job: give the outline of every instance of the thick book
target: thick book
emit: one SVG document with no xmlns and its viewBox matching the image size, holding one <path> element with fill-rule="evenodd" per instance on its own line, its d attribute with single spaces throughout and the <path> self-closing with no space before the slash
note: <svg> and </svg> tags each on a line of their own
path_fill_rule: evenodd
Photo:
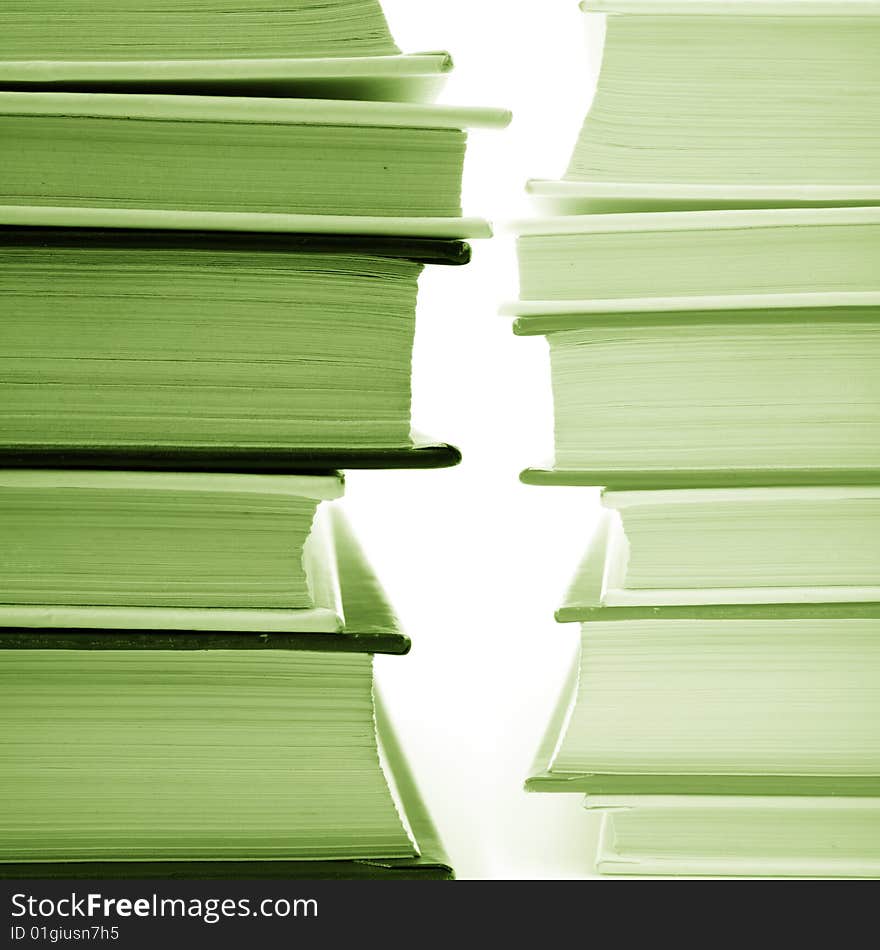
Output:
<svg viewBox="0 0 880 950">
<path fill-rule="evenodd" d="M 454 880 L 454 870 L 396 733 L 381 695 L 381 690 L 374 691 L 374 710 L 378 743 L 383 769 L 399 813 L 403 816 L 413 844 L 411 855 L 393 857 L 379 855 L 357 858 L 288 859 L 284 858 L 233 860 L 95 860 L 20 862 L 0 861 L 0 879 L 77 880 L 165 879 L 226 880 L 280 879 L 323 880 Z"/>
<path fill-rule="evenodd" d="M 21 89 L 162 91 L 358 99 L 430 99 L 438 92 L 452 64 L 447 53 L 401 54 L 390 33 L 378 0 L 346 0 L 261 3 L 257 8 L 245 9 L 235 0 L 205 0 L 157 10 L 131 0 L 110 4 L 97 0 L 81 0 L 74 4 L 48 0 L 24 0 L 5 5 L 0 34 L 0 88 Z"/>
<path fill-rule="evenodd" d="M 792 796 L 874 796 L 880 794 L 880 752 L 875 725 L 879 714 L 875 686 L 880 670 L 880 617 L 778 618 L 770 610 L 765 618 L 623 619 L 583 623 L 580 656 L 569 688 L 563 691 L 559 712 L 526 785 L 528 791 L 639 795 L 680 794 Z"/>
<path fill-rule="evenodd" d="M 751 2 L 620 0 L 589 0 L 581 6 L 590 13 L 590 29 L 605 28 L 604 47 L 596 91 L 563 180 L 530 182 L 530 192 L 555 210 L 579 212 L 703 208 L 870 205 L 880 203 L 880 175 L 875 158 L 880 141 L 876 116 L 880 110 L 880 63 L 876 54 L 880 28 L 880 6 L 873 0 L 846 2 Z"/>
<path fill-rule="evenodd" d="M 369 655 L 284 649 L 230 654 L 222 649 L 183 653 L 122 651 L 33 653 L 24 649 L 11 654 L 3 672 L 17 681 L 4 691 L 5 721 L 21 724 L 19 743 L 3 742 L 5 800 L 0 851 L 0 878 L 52 879 L 186 878 L 191 879 L 451 879 L 451 866 L 378 693 L 373 692 Z M 57 686 L 53 702 L 28 730 L 28 713 L 41 702 L 37 680 Z M 163 757 L 157 760 L 144 736 L 162 735 Z M 279 743 L 272 716 L 283 716 L 286 742 Z M 66 715 L 76 731 L 63 751 Z M 108 759 L 106 746 L 117 742 L 121 751 Z M 94 819 L 94 801 L 101 801 L 101 820 Z M 107 718 L 107 702 L 112 702 L 116 720 Z M 211 742 L 221 729 L 224 740 Z"/>
<path fill-rule="evenodd" d="M 664 795 L 634 796 L 589 796 L 585 799 L 585 808 L 602 814 L 596 868 L 600 873 L 609 875 L 713 877 L 880 878 L 880 798 Z"/>
<path fill-rule="evenodd" d="M 610 516 L 610 538 L 602 580 L 601 603 L 607 606 L 632 606 L 813 603 L 880 602 L 880 489 L 876 486 L 604 492 L 601 499 Z M 589 579 L 583 589 L 571 591 L 569 598 L 586 603 L 595 594 Z"/>
<path fill-rule="evenodd" d="M 203 467 L 270 471 L 362 466 L 452 464 L 453 450 L 419 444 L 411 434 L 411 373 L 418 280 L 425 264 L 465 264 L 471 253 L 465 242 L 327 235 L 239 234 L 34 228 L 0 228 L 0 296 L 9 315 L 0 334 L 0 465 L 113 467 Z"/>
<path fill-rule="evenodd" d="M 4 721 L 17 724 L 2 741 L 4 764 L 0 876 L 8 878 L 371 878 L 448 878 L 453 874 L 380 700 L 374 697 L 371 652 L 397 652 L 409 645 L 376 580 L 357 550 L 349 546 L 341 574 L 347 629 L 334 636 L 235 636 L 217 633 L 160 635 L 156 644 L 135 631 L 103 637 L 95 631 L 74 633 L 68 630 L 3 632 Z M 94 820 L 94 801 L 101 800 L 101 821 Z M 65 783 L 49 779 L 61 767 Z M 349 533 L 339 520 L 336 533 Z"/>
<path fill-rule="evenodd" d="M 468 127 L 505 127 L 510 114 L 500 109 L 364 101 L 174 95 L 0 92 L 0 133 L 4 178 L 0 225 L 266 230 L 365 233 L 456 238 L 485 233 L 485 224 L 461 217 L 461 179 Z"/>
<path fill-rule="evenodd" d="M 581 622 L 580 650 L 526 786 L 538 791 L 580 791 L 599 794 L 871 795 L 880 792 L 880 749 L 873 724 L 880 713 L 873 684 L 880 675 L 880 603 L 828 603 L 608 606 L 601 600 L 607 535 L 600 529 L 556 619 Z"/>
<path fill-rule="evenodd" d="M 595 310 L 602 300 L 622 308 L 673 309 L 685 299 L 709 309 L 715 305 L 727 308 L 770 305 L 778 294 L 809 300 L 811 295 L 868 294 L 880 290 L 877 261 L 880 256 L 880 208 L 825 208 L 581 215 L 530 219 L 516 224 L 521 299 L 504 309 L 517 316 L 567 314 Z"/>
<path fill-rule="evenodd" d="M 646 301 L 599 301 L 564 312 L 519 317 L 513 330 L 520 335 L 545 335 L 549 342 L 554 405 L 555 457 L 549 468 L 524 472 L 524 480 L 535 483 L 585 484 L 617 489 L 708 487 L 763 487 L 781 485 L 844 485 L 877 483 L 880 453 L 880 298 L 876 292 L 762 297 L 719 306 L 719 298 L 679 298 L 654 308 Z"/>
<path fill-rule="evenodd" d="M 378 584 L 341 512 L 323 501 L 341 495 L 341 477 L 217 475 L 6 470 L 2 474 L 3 602 L 0 606 L 0 649 L 18 649 L 24 644 L 84 648 L 202 649 L 207 642 L 226 649 L 318 644 L 324 649 L 406 653 L 410 644 L 382 606 Z M 369 610 L 373 601 L 380 605 L 375 616 Z"/>
</svg>

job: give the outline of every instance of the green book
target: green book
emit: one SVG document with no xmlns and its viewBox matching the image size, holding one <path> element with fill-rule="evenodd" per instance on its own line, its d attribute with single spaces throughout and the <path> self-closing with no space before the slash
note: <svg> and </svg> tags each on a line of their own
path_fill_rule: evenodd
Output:
<svg viewBox="0 0 880 950">
<path fill-rule="evenodd" d="M 246 841 L 239 857 L 201 859 L 194 857 L 157 858 L 110 854 L 106 857 L 76 858 L 64 855 L 56 859 L 0 860 L 0 879 L 118 880 L 173 879 L 218 880 L 287 879 L 318 880 L 453 880 L 453 868 L 393 727 L 379 691 L 374 690 L 373 701 L 377 749 L 385 782 L 395 810 L 388 823 L 395 836 L 399 835 L 398 823 L 405 831 L 402 853 L 395 856 L 371 851 L 377 838 L 378 826 L 365 827 L 367 816 L 353 796 L 361 794 L 368 778 L 367 770 L 349 782 L 349 793 L 342 797 L 338 788 L 330 791 L 331 807 L 322 815 L 320 824 L 325 824 L 334 810 L 341 824 L 321 839 L 320 834 L 310 836 L 309 853 L 301 857 L 286 857 L 284 848 L 276 848 L 277 856 L 256 855 Z M 270 838 L 285 826 L 303 793 L 285 795 L 277 811 L 280 820 L 264 819 Z M 349 834 L 363 856 L 348 858 L 326 856 L 341 834 Z M 221 816 L 222 825 L 237 821 L 241 810 L 233 800 Z M 321 794 L 318 807 L 320 811 L 329 799 Z M 287 775 L 292 786 L 298 777 L 295 771 Z M 321 655 L 312 652 L 299 654 L 313 659 Z M 386 795 L 380 779 L 378 783 L 381 799 Z M 345 797 L 346 812 L 340 807 L 339 798 Z"/>
<path fill-rule="evenodd" d="M 880 287 L 877 264 L 880 254 L 880 208 L 801 209 L 610 214 L 538 218 L 519 223 L 517 240 L 521 299 L 505 308 L 508 313 L 527 315 L 575 314 L 581 306 L 592 310 L 600 300 L 635 309 L 637 301 L 648 310 L 674 309 L 683 302 L 706 309 L 759 306 L 781 294 L 807 301 L 820 293 L 830 298 L 876 293 Z"/>
<path fill-rule="evenodd" d="M 2 144 L 3 185 L 0 225 L 19 225 L 264 230 L 370 233 L 453 238 L 485 233 L 485 223 L 461 218 L 461 177 L 468 126 L 503 127 L 511 118 L 504 110 L 400 103 L 331 100 L 120 94 L 0 92 L 0 140 Z"/>
<path fill-rule="evenodd" d="M 609 606 L 653 606 L 684 604 L 767 604 L 880 602 L 880 488 L 875 486 L 847 487 L 663 490 L 603 493 L 602 501 L 610 515 L 610 540 L 602 578 L 601 604 Z M 584 604 L 593 595 L 589 581 L 569 598 Z"/>
<path fill-rule="evenodd" d="M 787 566 L 773 561 L 772 547 L 787 545 L 787 534 L 801 529 L 792 523 L 795 517 L 816 518 L 816 535 L 822 539 L 815 552 L 795 551 L 792 543 L 783 552 L 792 558 L 791 570 L 830 571 L 832 566 L 822 563 L 824 553 L 858 571 L 860 545 L 873 543 L 862 534 L 862 517 L 868 522 L 876 488 L 807 488 L 795 489 L 686 490 L 603 494 L 607 507 L 619 504 L 622 512 L 608 511 L 601 517 L 555 616 L 559 622 L 578 622 L 658 619 L 683 620 L 845 619 L 851 618 L 874 619 L 880 617 L 880 600 L 861 597 L 868 591 L 838 584 L 814 590 L 808 587 L 644 588 L 620 587 L 621 575 L 625 581 L 629 553 L 621 516 L 636 501 L 648 505 L 652 497 L 674 500 L 664 508 L 662 530 L 667 541 L 654 547 L 656 572 L 689 571 L 692 578 L 710 567 L 713 558 L 727 570 L 745 570 L 749 555 L 764 566 L 762 573 L 787 571 Z M 730 527 L 738 516 L 740 536 L 729 545 L 744 543 L 748 551 L 728 551 L 723 544 L 716 543 L 725 526 Z M 689 522 L 686 516 L 692 502 L 706 516 Z M 828 518 L 822 506 L 833 502 L 836 514 Z M 748 505 L 757 505 L 762 515 L 749 514 Z M 638 514 L 628 519 L 631 526 L 638 522 Z M 643 540 L 648 532 L 633 529 Z M 804 544 L 811 528 L 804 526 Z M 649 521 L 653 512 L 646 512 L 645 523 Z M 701 499 L 711 500 L 704 508 Z"/>
<path fill-rule="evenodd" d="M 880 136 L 876 118 L 880 110 L 880 7 L 872 0 L 760 2 L 739 3 L 721 0 L 586 0 L 583 9 L 607 17 L 589 16 L 591 30 L 605 27 L 604 48 L 596 91 L 563 180 L 531 182 L 530 192 L 560 211 L 666 210 L 687 208 L 778 207 L 802 205 L 864 205 L 880 203 L 880 172 L 876 159 Z"/>
<path fill-rule="evenodd" d="M 330 517 L 315 518 L 320 503 L 342 496 L 341 475 L 303 476 L 0 469 L 0 586 L 3 590 L 0 623 L 6 627 L 286 631 L 336 632 L 344 626 Z"/>
<path fill-rule="evenodd" d="M 143 632 L 3 631 L 0 699 L 7 728 L 0 740 L 0 877 L 106 878 L 180 877 L 201 878 L 450 877 L 451 870 L 384 709 L 374 695 L 371 652 L 404 652 L 409 644 L 346 524 L 334 518 L 346 628 L 332 637 L 307 632 L 294 637 L 204 632 L 199 635 L 151 633 L 159 642 L 151 644 Z"/>
<path fill-rule="evenodd" d="M 159 9 L 131 0 L 111 3 L 106 0 L 20 0 L 4 5 L 0 35 L 0 88 L 18 89 L 103 90 L 194 92 L 298 96 L 322 98 L 425 99 L 435 96 L 452 64 L 446 53 L 401 54 L 390 33 L 378 0 L 270 0 L 248 8 L 235 0 L 201 0 Z"/>
<path fill-rule="evenodd" d="M 822 795 L 868 796 L 880 793 L 880 747 L 874 725 L 880 711 L 875 685 L 880 672 L 880 603 L 670 604 L 606 605 L 602 599 L 607 540 L 607 518 L 597 533 L 556 618 L 581 623 L 580 648 L 526 785 L 529 790 L 599 794 Z"/>
<path fill-rule="evenodd" d="M 587 796 L 585 807 L 602 813 L 596 870 L 608 875 L 719 876 L 824 878 L 875 878 L 880 876 L 880 802 L 877 798 L 722 796 L 683 795 L 679 796 Z"/>
<path fill-rule="evenodd" d="M 0 334 L 0 465 L 202 469 L 270 472 L 355 466 L 422 466 L 454 464 L 459 457 L 452 448 L 430 444 L 411 434 L 411 374 L 418 279 L 425 263 L 462 264 L 469 260 L 469 247 L 461 242 L 386 238 L 26 228 L 0 229 L 0 297 L 8 314 Z"/>
<path fill-rule="evenodd" d="M 339 508 L 333 504 L 321 507 L 304 549 L 305 576 L 316 606 L 293 608 L 160 608 L 145 606 L 109 607 L 98 605 L 6 605 L 0 608 L 0 650 L 203 650 L 303 649 L 320 651 L 407 654 L 411 644 L 396 618 L 352 530 Z"/>
<path fill-rule="evenodd" d="M 880 794 L 880 747 L 876 726 L 879 713 L 876 685 L 880 670 L 880 617 L 875 604 L 875 616 L 778 618 L 770 607 L 760 619 L 704 617 L 595 620 L 582 624 L 581 649 L 572 690 L 565 696 L 561 723 L 548 739 L 526 787 L 532 791 L 608 794 L 807 795 L 873 796 Z"/>
<path fill-rule="evenodd" d="M 733 301 L 726 310 L 700 300 L 661 301 L 653 311 L 641 301 L 596 301 L 592 310 L 578 306 L 575 312 L 520 317 L 513 328 L 520 335 L 547 335 L 550 351 L 555 423 L 555 457 L 550 467 L 523 473 L 528 482 L 598 485 L 616 489 L 877 484 L 880 463 L 880 297 L 873 293 L 827 299 L 825 295 L 763 298 L 758 305 Z"/>
</svg>

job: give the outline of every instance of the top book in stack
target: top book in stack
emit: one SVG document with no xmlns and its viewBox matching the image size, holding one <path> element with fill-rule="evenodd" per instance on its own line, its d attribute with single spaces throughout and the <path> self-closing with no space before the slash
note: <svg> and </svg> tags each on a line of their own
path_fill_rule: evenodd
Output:
<svg viewBox="0 0 880 950">
<path fill-rule="evenodd" d="M 588 12 L 607 13 L 604 50 L 596 93 L 562 181 L 534 181 L 529 190 L 557 211 L 606 211 L 875 204 L 880 202 L 880 127 L 876 121 L 880 110 L 880 5 L 874 0 L 816 0 L 723 2 L 708 0 L 588 0 L 581 7 Z"/>
<path fill-rule="evenodd" d="M 195 0 L 179 6 L 138 0 L 8 0 L 0 14 L 0 88 L 21 90 L 162 91 L 410 101 L 434 99 L 452 65 L 447 52 L 402 55 L 392 38 L 378 0 L 266 0 L 250 7 L 236 0 Z"/>
</svg>

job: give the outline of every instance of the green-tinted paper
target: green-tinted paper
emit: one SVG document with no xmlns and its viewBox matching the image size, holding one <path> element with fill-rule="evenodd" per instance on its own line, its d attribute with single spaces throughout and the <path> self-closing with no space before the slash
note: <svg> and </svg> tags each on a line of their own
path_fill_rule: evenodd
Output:
<svg viewBox="0 0 880 950">
<path fill-rule="evenodd" d="M 410 641 L 401 626 L 345 517 L 332 505 L 323 510 L 308 549 L 307 568 L 318 606 L 310 609 L 199 610 L 183 609 L 80 607 L 0 607 L 0 649 L 85 649 L 220 650 L 296 649 L 403 654 L 409 651 Z"/>
<path fill-rule="evenodd" d="M 262 608 L 312 608 L 321 600 L 319 587 L 307 570 L 313 523 L 319 504 L 342 495 L 341 476 L 291 476 L 0 469 L 0 528 L 2 608 L 29 610 L 48 608 L 156 608 L 173 613 L 180 609 L 202 612 L 247 611 Z"/>
<path fill-rule="evenodd" d="M 2 744 L 3 769 L 0 790 L 3 800 L 0 860 L 5 862 L 349 859 L 379 857 L 413 857 L 415 850 L 398 817 L 379 763 L 373 717 L 371 657 L 362 654 L 298 651 L 15 651 L 3 654 L 1 695 L 7 729 Z"/>
<path fill-rule="evenodd" d="M 653 619 L 664 620 L 755 620 L 766 619 L 793 620 L 828 620 L 880 618 L 880 603 L 839 601 L 826 603 L 803 599 L 798 602 L 784 602 L 682 603 L 609 604 L 604 600 L 611 518 L 606 515 L 601 518 L 555 616 L 558 622 L 618 621 Z"/>
<path fill-rule="evenodd" d="M 413 857 L 399 858 L 376 857 L 349 861 L 331 860 L 291 861 L 285 860 L 187 862 L 135 861 L 104 863 L 92 862 L 27 864 L 0 863 L 0 879 L 28 878 L 53 879 L 227 879 L 335 879 L 448 880 L 454 876 L 450 862 L 408 764 L 382 700 L 381 693 L 377 691 L 374 697 L 376 723 L 386 774 L 392 783 L 416 843 L 419 854 Z"/>
<path fill-rule="evenodd" d="M 15 221 L 3 213 L 0 222 L 10 224 L 70 224 L 53 215 L 53 209 L 105 210 L 117 215 L 135 212 L 182 212 L 187 214 L 286 215 L 374 218 L 457 218 L 460 214 L 460 187 L 467 126 L 504 127 L 511 117 L 504 110 L 358 101 L 194 96 L 0 92 L 0 132 L 4 145 L 4 206 L 22 208 L 26 215 Z M 82 226 L 101 226 L 103 222 L 84 220 Z"/>
<path fill-rule="evenodd" d="M 880 179 L 875 158 L 878 145 L 876 115 L 880 109 L 880 69 L 875 51 L 880 24 L 876 4 L 813 4 L 624 3 L 588 5 L 608 14 L 603 57 L 597 89 L 563 182 L 533 182 L 530 190 L 557 209 L 589 211 L 864 204 L 880 203 Z"/>
<path fill-rule="evenodd" d="M 880 334 L 874 301 L 859 305 L 781 306 L 763 309 L 711 310 L 680 308 L 667 312 L 597 312 L 519 318 L 518 333 L 546 332 L 550 345 L 555 417 L 555 459 L 550 471 L 527 473 L 527 481 L 601 485 L 615 489 L 812 484 L 858 484 L 877 481 L 880 390 Z"/>
<path fill-rule="evenodd" d="M 875 798 L 719 796 L 587 796 L 585 807 L 604 812 L 596 868 L 603 874 L 642 875 L 855 878 L 880 876 L 880 802 Z"/>
<path fill-rule="evenodd" d="M 11 313 L 2 330 L 0 437 L 1 464 L 105 467 L 240 468 L 258 471 L 326 468 L 344 464 L 381 465 L 384 452 L 396 452 L 404 464 L 449 464 L 451 451 L 423 449 L 410 433 L 410 377 L 418 276 L 424 262 L 465 264 L 470 254 L 466 243 L 338 236 L 28 229 L 0 229 L 0 296 Z"/>
<path fill-rule="evenodd" d="M 660 606 L 672 604 L 766 604 L 880 602 L 880 487 L 832 487 L 603 492 L 602 503 L 609 510 L 612 526 L 601 600 L 608 606 Z"/>
<path fill-rule="evenodd" d="M 560 731 L 556 742 L 543 744 L 550 757 L 529 780 L 530 790 L 577 791 L 599 794 L 876 795 L 880 789 L 880 752 L 875 739 L 878 619 L 777 619 L 771 610 L 763 620 L 722 619 L 598 621 L 584 623 L 580 666 L 574 695 L 563 695 Z"/>
<path fill-rule="evenodd" d="M 751 308 L 780 305 L 778 298 L 793 295 L 808 303 L 819 295 L 877 294 L 880 289 L 877 264 L 880 253 L 880 209 L 875 208 L 809 209 L 591 215 L 533 219 L 517 225 L 521 303 L 508 308 L 523 316 L 597 312 L 601 301 L 616 301 L 620 311 L 637 312 L 641 307 L 674 310 L 676 299 L 681 307 L 710 309 L 715 303 L 727 310 L 737 307 L 736 298 L 752 299 Z"/>
<path fill-rule="evenodd" d="M 0 88 L 15 90 L 149 92 L 405 101 L 426 101 L 435 98 L 453 64 L 444 51 L 401 55 L 390 36 L 378 0 L 347 0 L 343 3 L 273 2 L 248 11 L 229 1 L 188 3 L 185 8 L 167 8 L 159 14 L 136 3 L 79 3 L 74 6 L 47 0 L 9 4 L 0 41 Z"/>
<path fill-rule="evenodd" d="M 208 61 L 224 57 L 327 57 L 351 55 L 386 55 L 398 53 L 378 0 L 261 0 L 259 7 L 244 8 L 235 0 L 191 0 L 184 6 L 158 10 L 135 0 L 81 0 L 73 5 L 60 0 L 9 0 L 4 11 L 4 28 L 0 46 L 0 60 L 69 59 L 84 61 L 151 60 L 190 58 Z"/>
</svg>

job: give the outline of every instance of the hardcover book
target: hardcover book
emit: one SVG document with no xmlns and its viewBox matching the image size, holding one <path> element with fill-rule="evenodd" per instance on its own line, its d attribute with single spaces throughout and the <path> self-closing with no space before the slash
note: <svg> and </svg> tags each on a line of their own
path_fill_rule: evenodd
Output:
<svg viewBox="0 0 880 950">
<path fill-rule="evenodd" d="M 627 875 L 855 878 L 880 876 L 880 800 L 873 798 L 724 796 L 591 796 L 586 797 L 585 807 L 603 814 L 596 866 L 602 874 Z"/>
<path fill-rule="evenodd" d="M 601 603 L 610 606 L 657 606 L 673 604 L 779 604 L 802 603 L 880 602 L 880 488 L 873 486 L 604 492 L 601 501 L 610 514 L 610 541 L 603 573 Z M 588 580 L 583 589 L 570 592 L 568 599 L 585 603 L 594 593 Z"/>
<path fill-rule="evenodd" d="M 688 208 L 779 207 L 803 205 L 866 205 L 880 203 L 880 181 L 876 159 L 880 138 L 876 119 L 880 106 L 880 61 L 876 55 L 880 26 L 880 8 L 875 0 L 733 2 L 721 0 L 588 0 L 582 8 L 605 17 L 589 16 L 591 30 L 605 27 L 604 48 L 596 92 L 563 180 L 531 182 L 529 191 L 559 211 L 667 210 Z"/>
<path fill-rule="evenodd" d="M 0 136 L 3 168 L 0 224 L 17 225 L 266 230 L 366 233 L 454 238 L 485 234 L 485 223 L 461 218 L 461 178 L 467 127 L 504 127 L 511 117 L 504 110 L 385 102 L 164 95 L 0 92 Z"/>
<path fill-rule="evenodd" d="M 452 64 L 448 53 L 401 54 L 390 33 L 378 0 L 270 0 L 250 9 L 233 0 L 196 0 L 183 7 L 157 7 L 131 0 L 109 3 L 102 0 L 9 0 L 0 16 L 0 88 L 21 89 L 162 91 L 271 95 L 325 98 L 406 100 L 434 98 Z"/>
<path fill-rule="evenodd" d="M 634 309 L 636 300 L 649 310 L 674 309 L 682 300 L 705 309 L 771 305 L 775 297 L 790 295 L 808 302 L 812 297 L 869 294 L 880 290 L 877 262 L 880 257 L 880 208 L 824 208 L 802 209 L 611 214 L 537 218 L 517 224 L 520 300 L 505 307 L 505 312 L 523 316 L 575 313 L 582 307 L 594 310 L 599 301 Z"/>
<path fill-rule="evenodd" d="M 418 280 L 425 263 L 464 264 L 470 257 L 465 243 L 382 238 L 26 228 L 0 229 L 0 296 L 9 314 L 0 331 L 0 465 L 116 467 L 187 467 L 278 470 L 324 469 L 352 465 L 422 465 L 455 463 L 454 451 L 418 449 L 411 433 L 411 370 Z"/>
<path fill-rule="evenodd" d="M 288 476 L 0 469 L 0 534 L 2 538 L 0 623 L 9 626 L 84 626 L 126 628 L 300 630 L 336 631 L 342 626 L 330 530 L 326 523 L 312 527 L 319 504 L 342 495 L 342 476 Z"/>
<path fill-rule="evenodd" d="M 342 476 L 200 475 L 189 473 L 71 471 L 36 469 L 0 469 L 0 502 L 3 550 L 0 575 L 4 608 L 87 607 L 194 609 L 223 612 L 224 608 L 244 609 L 314 607 L 329 586 L 306 574 L 306 546 L 318 544 L 310 535 L 318 504 L 342 495 Z"/>
<path fill-rule="evenodd" d="M 616 489 L 797 485 L 843 485 L 877 483 L 880 439 L 880 298 L 875 294 L 834 297 L 779 296 L 719 307 L 698 298 L 662 302 L 654 311 L 642 301 L 596 302 L 594 308 L 576 307 L 574 312 L 519 317 L 513 329 L 520 335 L 546 334 L 550 347 L 555 423 L 555 458 L 549 469 L 523 473 L 529 482 L 598 485 Z"/>
</svg>

